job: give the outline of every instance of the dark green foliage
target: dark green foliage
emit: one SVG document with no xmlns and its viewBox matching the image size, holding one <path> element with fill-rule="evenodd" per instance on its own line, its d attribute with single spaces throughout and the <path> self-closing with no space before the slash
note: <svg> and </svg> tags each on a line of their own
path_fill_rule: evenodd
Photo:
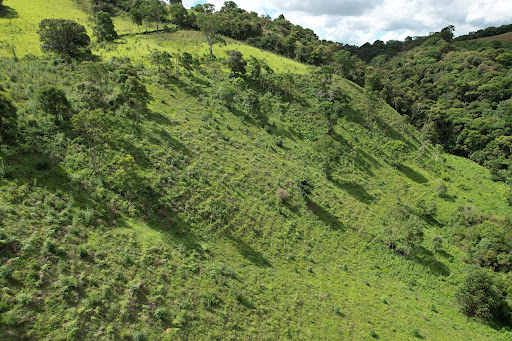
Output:
<svg viewBox="0 0 512 341">
<path fill-rule="evenodd" d="M 297 188 L 303 197 L 303 198 L 307 198 L 312 192 L 314 188 L 314 186 L 309 179 L 305 178 L 300 179 L 296 180 L 295 184 Z"/>
<path fill-rule="evenodd" d="M 473 317 L 478 318 L 486 322 L 490 322 L 496 319 L 503 318 L 502 312 L 500 311 L 502 302 L 501 303 L 501 298 L 493 284 L 491 278 L 482 270 L 475 270 L 470 272 L 462 283 L 456 295 L 459 304 L 462 312 L 469 317 Z"/>
<path fill-rule="evenodd" d="M 397 166 L 401 164 L 403 160 L 403 154 L 404 156 L 406 150 L 406 146 L 404 142 L 399 140 L 392 140 L 385 144 L 384 148 L 392 165 L 396 167 Z"/>
<path fill-rule="evenodd" d="M 40 22 L 38 33 L 40 37 L 41 45 L 41 49 L 46 52 L 51 52 L 59 54 L 65 54 L 71 56 L 78 54 L 80 50 L 86 47 L 90 44 L 90 39 L 84 26 L 79 24 L 72 20 L 60 19 L 45 19 Z"/>
<path fill-rule="evenodd" d="M 7 96 L 7 95 L 0 91 L 0 143 L 13 143 L 15 138 L 17 134 L 17 111 L 14 105 L 11 101 Z"/>
<path fill-rule="evenodd" d="M 71 106 L 63 90 L 57 88 L 53 86 L 45 86 L 37 93 L 36 98 L 40 109 L 46 114 L 53 116 L 61 121 L 69 121 L 71 114 Z"/>
<path fill-rule="evenodd" d="M 236 77 L 237 76 L 241 76 L 245 75 L 246 71 L 247 61 L 243 59 L 243 54 L 240 52 L 236 50 L 230 50 L 226 52 L 229 58 L 226 62 L 227 66 L 231 69 L 231 74 Z"/>
<path fill-rule="evenodd" d="M 196 23 L 196 18 L 195 14 L 191 11 L 190 13 L 181 3 L 177 4 L 171 4 L 170 9 L 171 20 L 170 21 L 171 23 L 180 27 L 187 28 L 197 28 Z"/>
<path fill-rule="evenodd" d="M 158 0 L 144 0 L 141 5 L 144 21 L 151 22 L 156 24 L 156 29 L 158 32 L 160 23 L 168 22 L 168 11 L 165 3 Z M 147 32 L 147 25 L 146 30 Z"/>
<path fill-rule="evenodd" d="M 194 66 L 195 62 L 194 58 L 193 57 L 190 53 L 186 52 L 183 52 L 180 56 L 179 61 L 180 59 L 180 65 L 186 70 L 190 73 Z"/>
<path fill-rule="evenodd" d="M 497 35 L 509 32 L 512 32 L 512 24 L 507 24 L 509 25 L 503 25 L 499 27 L 490 27 L 478 30 L 474 32 L 470 32 L 469 34 L 459 36 L 454 40 L 458 41 L 462 41 L 475 39 Z"/>
<path fill-rule="evenodd" d="M 11 278 L 13 271 L 11 265 L 7 264 L 0 266 L 0 279 L 2 279 L 6 280 L 11 279 Z"/>
<path fill-rule="evenodd" d="M 98 40 L 99 41 L 105 41 L 109 42 L 114 41 L 118 37 L 114 27 L 114 25 L 110 16 L 108 13 L 99 11 L 95 15 L 95 22 L 94 33 Z"/>
<path fill-rule="evenodd" d="M 119 96 L 117 100 L 124 104 L 122 105 L 126 108 L 130 110 L 126 112 L 127 115 L 132 116 L 136 123 L 140 123 L 141 116 L 147 111 L 147 106 L 151 99 L 152 98 L 147 90 L 146 86 L 136 77 L 128 77 L 125 81 L 120 87 L 120 92 Z"/>
</svg>

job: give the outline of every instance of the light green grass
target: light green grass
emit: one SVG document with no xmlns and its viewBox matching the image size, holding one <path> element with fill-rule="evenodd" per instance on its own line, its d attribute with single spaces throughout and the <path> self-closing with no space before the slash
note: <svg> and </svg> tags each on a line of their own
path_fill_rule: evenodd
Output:
<svg viewBox="0 0 512 341">
<path fill-rule="evenodd" d="M 148 55 L 155 50 L 164 50 L 172 53 L 183 52 L 187 52 L 197 56 L 203 56 L 208 54 L 209 48 L 202 33 L 198 31 L 180 31 L 172 33 L 160 32 L 155 32 L 147 34 L 122 36 L 115 44 L 108 47 L 108 50 L 102 49 L 94 50 L 104 59 L 127 56 L 136 62 L 141 63 L 148 63 Z M 228 50 L 239 50 L 247 60 L 252 56 L 263 60 L 274 68 L 275 72 L 290 72 L 300 74 L 308 73 L 310 67 L 287 58 L 243 44 L 232 39 L 225 38 L 227 45 L 214 44 L 214 55 L 221 57 L 225 57 Z M 115 24 L 125 21 L 119 20 Z"/>
<path fill-rule="evenodd" d="M 88 34 L 92 37 L 92 30 L 88 22 L 87 15 L 78 8 L 72 1 L 65 0 L 32 1 L 30 0 L 5 0 L 4 5 L 10 7 L 18 15 L 13 18 L 4 18 L 0 17 L 0 40 L 14 44 L 16 54 L 20 57 L 26 54 L 41 55 L 39 36 L 37 33 L 39 22 L 44 19 L 53 18 L 63 18 L 73 20 L 83 25 L 87 28 Z M 10 49 L 4 47 L 0 49 L 0 56 L 12 56 Z"/>
</svg>

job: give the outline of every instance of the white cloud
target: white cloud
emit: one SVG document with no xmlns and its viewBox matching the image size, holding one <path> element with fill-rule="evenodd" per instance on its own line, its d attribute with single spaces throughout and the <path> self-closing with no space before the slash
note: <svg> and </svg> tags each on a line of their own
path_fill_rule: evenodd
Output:
<svg viewBox="0 0 512 341">
<path fill-rule="evenodd" d="M 385 41 L 391 39 L 403 40 L 406 36 L 424 35 L 434 31 L 438 31 L 449 25 L 454 25 L 456 36 L 490 26 L 497 26 L 512 23 L 512 0 L 474 0 L 470 2 L 463 0 L 367 0 L 284 0 L 280 1 L 272 0 L 239 0 L 234 2 L 241 8 L 250 11 L 254 11 L 260 14 L 271 13 L 273 17 L 282 13 L 291 22 L 314 30 L 320 37 L 338 42 L 358 45 L 380 39 Z M 206 1 L 190 0 L 183 0 L 184 6 L 189 7 L 197 3 Z M 217 10 L 221 8 L 224 1 L 211 0 Z"/>
</svg>

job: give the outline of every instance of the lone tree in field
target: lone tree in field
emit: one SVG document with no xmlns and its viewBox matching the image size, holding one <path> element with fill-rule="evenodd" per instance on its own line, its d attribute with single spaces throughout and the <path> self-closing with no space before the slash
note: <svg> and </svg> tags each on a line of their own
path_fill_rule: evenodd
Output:
<svg viewBox="0 0 512 341">
<path fill-rule="evenodd" d="M 115 30 L 114 25 L 110 16 L 108 13 L 100 11 L 96 13 L 95 18 L 95 24 L 94 33 L 98 40 L 99 41 L 106 41 L 111 42 L 118 38 L 118 36 Z"/>
<path fill-rule="evenodd" d="M 87 47 L 90 43 L 90 38 L 87 34 L 85 27 L 72 20 L 60 19 L 45 19 L 40 22 L 38 33 L 40 35 L 41 49 L 46 52 L 52 52 L 60 54 L 66 54 L 72 56 L 80 52 L 80 49 Z"/>
<path fill-rule="evenodd" d="M 220 16 L 214 14 L 206 13 L 198 13 L 197 18 L 197 25 L 201 31 L 205 36 L 209 46 L 210 57 L 213 57 L 213 44 L 218 43 L 225 43 L 225 41 L 220 37 L 219 33 L 222 29 L 223 24 Z"/>
</svg>

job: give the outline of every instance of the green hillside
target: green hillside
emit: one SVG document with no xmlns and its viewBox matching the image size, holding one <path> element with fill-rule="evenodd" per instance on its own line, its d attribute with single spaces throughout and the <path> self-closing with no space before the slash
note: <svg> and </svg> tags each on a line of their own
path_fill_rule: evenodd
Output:
<svg viewBox="0 0 512 341">
<path fill-rule="evenodd" d="M 230 39 L 214 48 L 215 58 L 208 58 L 208 46 L 200 32 L 183 30 L 136 35 L 124 18 L 114 20 L 128 34 L 111 43 L 92 43 L 92 54 L 73 59 L 40 53 L 37 31 L 39 20 L 61 16 L 84 24 L 90 34 L 93 25 L 72 1 L 53 2 L 4 0 L 18 18 L 0 18 L 0 30 L 13 36 L 18 61 L 6 48 L 0 51 L 0 108 L 7 113 L 16 108 L 16 124 L 7 127 L 7 114 L 2 117 L 0 150 L 0 340 L 271 340 L 282 339 L 373 340 L 511 340 L 512 334 L 504 316 L 487 321 L 462 314 L 458 292 L 468 273 L 486 272 L 505 308 L 512 285 L 507 254 L 510 247 L 509 186 L 490 180 L 489 170 L 430 144 L 422 133 L 375 94 L 322 68 L 314 68 Z M 248 62 L 246 73 L 239 77 L 230 76 L 229 50 L 239 50 Z M 162 63 L 154 62 L 155 52 L 169 52 L 169 59 Z M 13 23 L 22 29 L 20 33 L 11 30 Z M 491 239 L 496 247 L 485 249 Z"/>
</svg>

